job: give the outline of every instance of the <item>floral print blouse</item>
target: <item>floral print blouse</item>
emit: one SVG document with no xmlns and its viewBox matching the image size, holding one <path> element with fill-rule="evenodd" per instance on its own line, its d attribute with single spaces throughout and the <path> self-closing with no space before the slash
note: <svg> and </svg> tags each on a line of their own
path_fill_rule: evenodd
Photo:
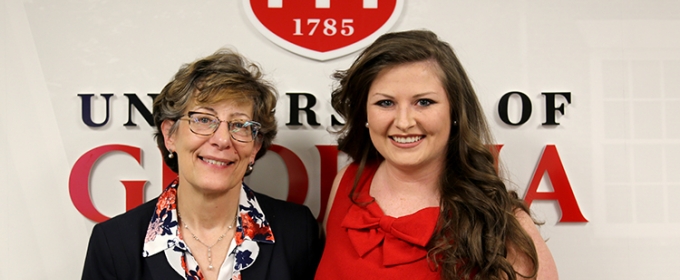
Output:
<svg viewBox="0 0 680 280">
<path fill-rule="evenodd" d="M 150 221 L 144 242 L 143 257 L 148 257 L 163 252 L 166 256 L 171 267 L 187 279 L 195 280 L 204 279 L 201 269 L 181 236 L 177 217 L 176 200 L 178 179 L 175 179 L 163 192 L 158 199 L 155 211 Z M 254 263 L 259 251 L 258 243 L 275 243 L 274 236 L 262 210 L 259 205 L 252 190 L 246 185 L 242 184 L 239 201 L 239 210 L 234 238 L 231 245 L 225 263 L 233 264 L 233 269 L 220 272 L 219 279 L 227 279 L 238 280 L 242 271 L 246 269 Z"/>
</svg>

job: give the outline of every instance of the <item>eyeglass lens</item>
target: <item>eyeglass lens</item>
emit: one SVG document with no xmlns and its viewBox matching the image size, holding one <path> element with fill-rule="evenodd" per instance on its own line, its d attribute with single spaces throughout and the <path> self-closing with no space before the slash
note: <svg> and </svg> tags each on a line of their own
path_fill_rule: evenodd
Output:
<svg viewBox="0 0 680 280">
<path fill-rule="evenodd" d="M 214 115 L 192 112 L 188 113 L 190 128 L 194 133 L 206 136 L 212 135 L 217 129 L 222 122 L 226 122 L 231 135 L 236 140 L 246 142 L 253 141 L 258 129 L 260 125 L 255 122 L 234 120 L 236 121 L 224 121 L 220 120 Z"/>
</svg>

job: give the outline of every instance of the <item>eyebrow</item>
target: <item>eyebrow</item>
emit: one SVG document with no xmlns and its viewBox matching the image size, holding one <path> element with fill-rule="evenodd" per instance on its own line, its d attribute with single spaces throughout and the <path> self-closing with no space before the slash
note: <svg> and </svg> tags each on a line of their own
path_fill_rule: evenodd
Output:
<svg viewBox="0 0 680 280">
<path fill-rule="evenodd" d="M 238 112 L 234 112 L 236 113 L 233 113 L 229 116 L 232 118 L 236 116 L 239 116 L 244 117 L 249 119 L 253 119 L 250 116 L 244 113 Z"/>
<path fill-rule="evenodd" d="M 426 96 L 434 94 L 436 94 L 436 92 L 432 91 L 428 92 L 425 92 L 414 95 L 413 98 L 416 99 Z M 384 93 L 376 92 L 378 93 L 374 93 L 373 96 L 380 95 L 384 97 L 390 98 L 394 98 L 394 96 Z"/>
<path fill-rule="evenodd" d="M 375 93 L 370 96 L 376 96 L 378 95 L 389 98 L 393 98 L 394 97 L 388 94 L 382 93 L 377 92 L 379 93 Z"/>
<path fill-rule="evenodd" d="M 198 107 L 191 111 L 200 110 L 205 110 L 209 111 L 213 114 L 217 116 L 217 111 L 210 107 L 207 107 L 202 106 Z M 239 116 L 248 118 L 252 118 L 247 114 L 242 112 L 234 112 L 229 115 L 229 118 L 234 118 L 232 117 Z"/>
<path fill-rule="evenodd" d="M 432 92 L 428 92 L 420 93 L 415 95 L 414 98 L 419 98 L 430 95 L 435 94 L 437 93 L 433 91 Z"/>
</svg>

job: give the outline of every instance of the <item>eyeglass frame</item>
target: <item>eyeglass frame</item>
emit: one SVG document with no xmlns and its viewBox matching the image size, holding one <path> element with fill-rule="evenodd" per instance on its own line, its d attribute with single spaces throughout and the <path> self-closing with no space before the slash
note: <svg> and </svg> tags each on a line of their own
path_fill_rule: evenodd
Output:
<svg viewBox="0 0 680 280">
<path fill-rule="evenodd" d="M 222 120 L 217 116 L 213 114 L 202 112 L 192 111 L 188 111 L 186 115 L 179 119 L 184 119 L 188 121 L 190 131 L 196 135 L 205 136 L 213 136 L 218 129 L 221 125 L 221 123 L 226 122 L 229 133 L 232 139 L 242 143 L 248 143 L 252 142 L 256 140 L 261 128 L 261 123 L 254 121 L 247 121 L 243 122 L 244 126 L 251 128 L 252 138 L 250 141 L 246 141 L 240 140 L 235 138 L 233 132 L 232 134 L 231 127 L 232 121 Z M 204 134 L 196 132 L 191 128 L 192 119 L 191 114 L 201 114 L 211 116 L 215 118 L 218 122 L 212 132 L 208 134 Z"/>
</svg>

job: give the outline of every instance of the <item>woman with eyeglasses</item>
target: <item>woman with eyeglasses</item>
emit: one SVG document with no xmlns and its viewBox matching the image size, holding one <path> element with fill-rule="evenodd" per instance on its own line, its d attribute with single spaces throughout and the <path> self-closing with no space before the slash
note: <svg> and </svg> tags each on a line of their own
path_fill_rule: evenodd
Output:
<svg viewBox="0 0 680 280">
<path fill-rule="evenodd" d="M 167 187 L 159 197 L 123 214 L 95 226 L 91 236 L 82 278 L 89 279 L 312 279 L 320 257 L 321 247 L 318 224 L 307 207 L 275 199 L 255 192 L 243 183 L 243 178 L 252 171 L 256 160 L 264 155 L 277 132 L 274 112 L 277 96 L 274 88 L 263 78 L 259 67 L 233 51 L 222 49 L 212 55 L 183 66 L 155 99 L 153 107 L 157 143 L 169 168 L 178 173 L 178 178 Z"/>
</svg>

